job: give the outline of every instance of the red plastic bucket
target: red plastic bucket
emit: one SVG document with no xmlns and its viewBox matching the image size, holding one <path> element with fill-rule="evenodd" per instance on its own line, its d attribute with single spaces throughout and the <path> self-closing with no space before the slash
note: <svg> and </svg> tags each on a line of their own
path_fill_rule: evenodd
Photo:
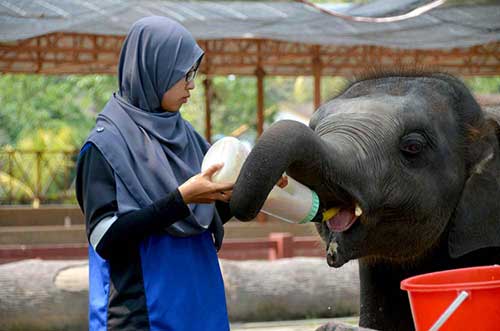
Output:
<svg viewBox="0 0 500 331">
<path fill-rule="evenodd" d="M 401 289 L 408 291 L 409 298 L 416 331 L 430 330 L 435 331 L 467 330 L 496 331 L 500 330 L 500 265 L 458 269 L 424 274 L 406 279 L 401 282 Z"/>
</svg>

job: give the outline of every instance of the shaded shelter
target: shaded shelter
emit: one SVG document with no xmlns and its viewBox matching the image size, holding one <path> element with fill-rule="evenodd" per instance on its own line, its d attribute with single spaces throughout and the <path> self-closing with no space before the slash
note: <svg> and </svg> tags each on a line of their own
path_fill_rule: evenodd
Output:
<svg viewBox="0 0 500 331">
<path fill-rule="evenodd" d="M 145 0 L 140 2 L 130 0 L 36 1 L 5 0 L 0 3 L 0 72 L 10 72 L 51 74 L 83 74 L 96 73 L 115 74 L 117 61 L 123 39 L 132 23 L 143 16 L 164 15 L 177 20 L 191 31 L 206 53 L 201 70 L 206 76 L 205 88 L 206 106 L 206 138 L 210 140 L 210 76 L 231 74 L 257 76 L 257 132 L 262 133 L 264 120 L 264 80 L 266 76 L 275 75 L 294 76 L 305 75 L 314 76 L 314 104 L 317 108 L 321 102 L 320 88 L 322 76 L 351 76 L 374 66 L 400 67 L 405 65 L 421 67 L 435 67 L 460 76 L 477 75 L 500 75 L 500 4 L 496 1 L 478 1 L 474 4 L 461 5 L 459 0 L 455 5 L 440 6 L 414 18 L 388 23 L 358 22 L 333 16 L 301 2 L 196 1 L 186 2 Z M 398 5 L 378 0 L 365 5 L 337 6 L 325 5 L 324 8 L 339 10 L 345 15 L 388 16 L 414 9 L 420 1 L 412 0 L 399 1 Z"/>
</svg>

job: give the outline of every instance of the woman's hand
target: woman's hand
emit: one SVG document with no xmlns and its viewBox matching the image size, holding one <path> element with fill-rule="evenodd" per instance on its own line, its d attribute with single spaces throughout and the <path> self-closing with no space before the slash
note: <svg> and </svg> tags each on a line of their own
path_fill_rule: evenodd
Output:
<svg viewBox="0 0 500 331">
<path fill-rule="evenodd" d="M 192 177 L 184 183 L 178 188 L 183 199 L 186 204 L 191 203 L 210 203 L 218 200 L 228 202 L 231 197 L 234 184 L 232 183 L 215 183 L 210 180 L 213 174 L 223 167 L 223 163 L 220 164 L 216 164 L 210 167 L 205 171 L 198 174 Z"/>
</svg>

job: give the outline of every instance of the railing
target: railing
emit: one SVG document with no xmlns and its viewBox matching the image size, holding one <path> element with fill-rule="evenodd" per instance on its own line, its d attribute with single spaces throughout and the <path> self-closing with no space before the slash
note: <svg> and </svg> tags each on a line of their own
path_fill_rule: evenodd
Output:
<svg viewBox="0 0 500 331">
<path fill-rule="evenodd" d="M 36 209 L 29 206 L 0 206 L 0 264 L 10 261 L 33 258 L 50 259 L 85 259 L 87 255 L 87 241 L 84 216 L 77 205 L 43 205 Z M 247 260 L 251 259 L 270 260 L 300 256 L 308 256 L 325 257 L 325 248 L 313 224 L 293 224 L 271 219 L 264 223 L 255 221 L 249 222 L 230 221 L 225 224 L 225 236 L 222 248 L 219 253 L 219 258 L 234 260 Z"/>
<path fill-rule="evenodd" d="M 298 256 L 321 257 L 325 257 L 325 250 L 318 236 L 313 236 L 301 237 L 295 236 L 290 233 L 270 233 L 268 238 L 252 239 L 225 239 L 219 254 L 219 258 L 234 260 L 263 260 L 261 259 L 273 260 L 285 258 L 290 258 Z"/>
<path fill-rule="evenodd" d="M 315 257 L 325 257 L 325 250 L 319 238 L 314 236 L 302 237 L 296 237 L 289 233 L 270 233 L 268 238 L 252 239 L 228 239 L 224 240 L 222 248 L 218 254 L 219 258 L 231 260 L 273 260 L 300 256 Z M 88 245 L 80 242 L 73 244 L 20 245 L 0 245 L 0 264 L 25 259 L 31 259 L 36 258 L 53 260 L 56 259 L 87 259 Z"/>
<path fill-rule="evenodd" d="M 75 168 L 77 156 L 77 151 L 73 150 L 19 150 L 8 148 L 0 149 L 0 204 L 32 204 L 36 207 L 42 203 L 74 203 L 75 199 L 74 186 Z"/>
</svg>

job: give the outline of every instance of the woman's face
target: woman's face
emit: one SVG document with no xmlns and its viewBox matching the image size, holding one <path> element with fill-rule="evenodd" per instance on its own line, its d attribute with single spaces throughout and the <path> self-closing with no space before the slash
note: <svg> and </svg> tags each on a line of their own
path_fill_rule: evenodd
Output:
<svg viewBox="0 0 500 331">
<path fill-rule="evenodd" d="M 187 82 L 185 77 L 182 77 L 177 83 L 164 93 L 161 103 L 161 107 L 166 111 L 173 112 L 178 112 L 183 103 L 187 103 L 188 99 L 190 96 L 190 90 L 193 90 L 195 87 L 194 79 L 189 82 Z"/>
</svg>

